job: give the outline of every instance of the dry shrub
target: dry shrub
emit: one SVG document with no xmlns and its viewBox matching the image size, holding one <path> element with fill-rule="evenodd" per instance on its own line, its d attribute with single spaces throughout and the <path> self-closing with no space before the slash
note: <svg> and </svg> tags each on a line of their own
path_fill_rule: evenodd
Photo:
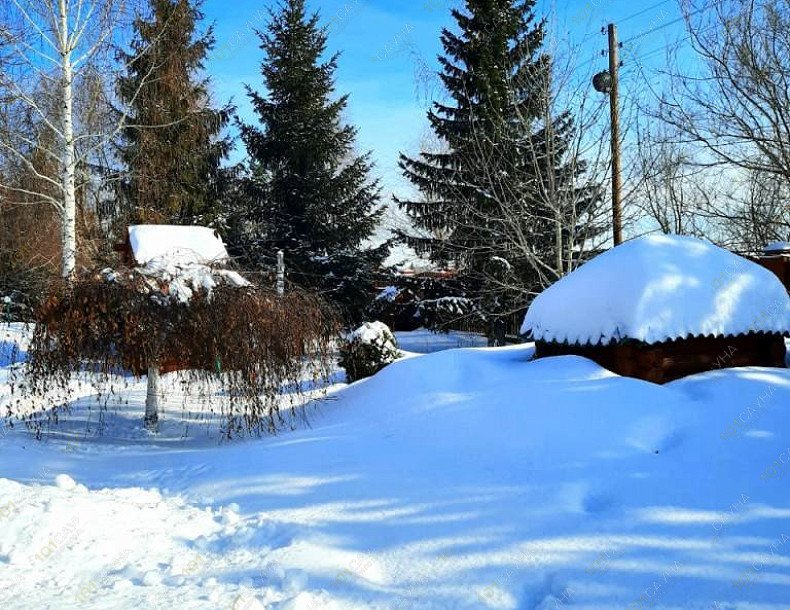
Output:
<svg viewBox="0 0 790 610">
<path fill-rule="evenodd" d="M 48 294 L 50 283 L 58 281 L 61 276 L 61 223 L 57 212 L 51 205 L 44 203 L 33 203 L 15 204 L 4 201 L 0 189 L 0 298 L 9 296 L 14 303 L 12 320 L 31 320 L 32 310 Z M 81 203 L 77 216 L 77 263 L 79 268 L 91 268 L 99 257 L 103 238 L 97 216 Z"/>
<path fill-rule="evenodd" d="M 217 403 L 227 437 L 242 433 L 276 432 L 286 420 L 280 408 L 283 387 L 292 385 L 292 392 L 300 396 L 306 374 L 314 381 L 328 378 L 333 362 L 333 344 L 338 330 L 334 314 L 319 298 L 296 290 L 279 297 L 271 291 L 255 287 L 218 286 L 210 293 L 197 293 L 188 304 L 162 301 L 160 293 L 153 295 L 139 274 L 125 273 L 112 282 L 96 277 L 77 280 L 70 288 L 61 285 L 38 310 L 37 321 L 20 390 L 24 400 L 51 395 L 54 387 L 64 399 L 48 410 L 30 412 L 25 421 L 39 432 L 44 414 L 47 421 L 56 421 L 58 410 L 68 406 L 69 387 L 75 373 L 87 370 L 97 386 L 117 376 L 120 370 L 131 370 L 136 377 L 145 373 L 149 364 L 158 364 L 162 370 L 190 369 L 189 383 L 208 388 L 208 394 L 216 396 L 218 390 L 225 399 Z"/>
</svg>

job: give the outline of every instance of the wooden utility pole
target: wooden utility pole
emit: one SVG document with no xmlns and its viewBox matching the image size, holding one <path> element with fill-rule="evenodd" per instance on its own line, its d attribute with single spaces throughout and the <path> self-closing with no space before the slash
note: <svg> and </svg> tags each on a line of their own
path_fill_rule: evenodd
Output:
<svg viewBox="0 0 790 610">
<path fill-rule="evenodd" d="M 615 247 L 622 243 L 622 209 L 621 198 L 622 188 L 620 142 L 619 91 L 619 45 L 616 24 L 609 24 L 608 29 L 609 55 L 609 71 L 611 79 L 610 94 L 612 167 L 612 195 L 613 217 L 613 239 Z"/>
</svg>

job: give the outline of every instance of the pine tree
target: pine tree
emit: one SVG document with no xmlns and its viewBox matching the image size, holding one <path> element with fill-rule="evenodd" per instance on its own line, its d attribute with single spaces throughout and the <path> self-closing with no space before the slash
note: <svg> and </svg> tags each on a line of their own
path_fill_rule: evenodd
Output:
<svg viewBox="0 0 790 610">
<path fill-rule="evenodd" d="M 280 248 L 286 253 L 289 278 L 299 286 L 319 289 L 328 297 L 343 307 L 350 318 L 357 318 L 373 291 L 373 276 L 387 254 L 388 244 L 374 249 L 366 246 L 377 226 L 383 210 L 379 205 L 380 193 L 378 182 L 369 178 L 372 167 L 369 154 L 354 155 L 356 128 L 342 123 L 342 114 L 347 105 L 348 95 L 335 98 L 334 76 L 339 55 L 322 62 L 327 42 L 326 30 L 320 27 L 317 14 L 307 15 L 304 0 L 285 0 L 277 12 L 272 11 L 267 31 L 259 33 L 265 57 L 261 69 L 267 94 L 263 95 L 247 88 L 261 126 L 241 124 L 241 134 L 250 159 L 250 174 L 243 188 L 243 208 L 235 241 L 254 264 L 267 268 Z"/>
<path fill-rule="evenodd" d="M 135 35 L 130 53 L 120 53 L 120 58 L 128 68 L 119 85 L 119 94 L 128 114 L 119 153 L 125 168 L 121 191 L 127 221 L 141 223 L 216 224 L 220 213 L 218 206 L 224 181 L 221 163 L 230 150 L 230 139 L 221 135 L 233 111 L 229 105 L 217 110 L 211 107 L 208 79 L 201 76 L 206 56 L 215 43 L 212 28 L 201 34 L 195 30 L 203 17 L 199 4 L 189 0 L 151 0 L 149 18 L 138 17 L 134 24 Z"/>
<path fill-rule="evenodd" d="M 529 233 L 536 251 L 548 261 L 556 257 L 552 252 L 557 224 L 545 207 L 546 193 L 573 190 L 580 166 L 568 167 L 562 161 L 575 126 L 568 112 L 546 120 L 551 84 L 551 60 L 542 50 L 545 36 L 545 22 L 536 20 L 534 13 L 535 0 L 465 0 L 465 10 L 452 10 L 459 34 L 444 28 L 441 37 L 444 53 L 439 59 L 441 67 L 440 78 L 448 95 L 447 102 L 435 102 L 427 115 L 435 136 L 442 145 L 439 151 L 423 151 L 417 159 L 401 154 L 400 165 L 406 178 L 419 189 L 421 197 L 413 200 L 396 200 L 409 216 L 420 234 L 401 233 L 399 238 L 440 265 L 452 265 L 477 289 L 479 303 L 489 314 L 512 309 L 514 300 L 523 303 L 526 293 L 540 283 L 533 266 L 510 249 L 506 233 L 515 229 Z M 516 275 L 521 289 L 512 294 L 488 298 L 509 281 L 491 270 L 492 261 L 503 261 L 502 275 Z M 522 227 L 514 227 L 513 219 L 503 217 L 509 210 L 524 210 Z M 591 205 L 597 198 L 593 195 L 579 198 L 581 208 Z M 581 213 L 575 205 L 568 215 Z"/>
</svg>

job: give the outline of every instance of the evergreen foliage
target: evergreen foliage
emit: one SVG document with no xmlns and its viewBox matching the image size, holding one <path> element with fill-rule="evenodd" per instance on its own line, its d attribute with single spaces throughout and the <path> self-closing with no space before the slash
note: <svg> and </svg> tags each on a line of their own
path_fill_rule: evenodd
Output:
<svg viewBox="0 0 790 610">
<path fill-rule="evenodd" d="M 229 240 L 252 266 L 269 269 L 279 249 L 285 251 L 289 280 L 302 287 L 319 290 L 340 307 L 349 319 L 358 319 L 364 307 L 372 298 L 374 276 L 388 252 L 388 243 L 376 248 L 368 246 L 382 214 L 378 181 L 369 179 L 372 166 L 370 154 L 354 155 L 356 129 L 341 120 L 348 101 L 348 95 L 336 96 L 334 77 L 339 55 L 323 60 L 327 42 L 326 30 L 320 27 L 317 14 L 307 15 L 304 0 L 287 0 L 272 15 L 267 30 L 259 34 L 265 57 L 261 69 L 266 95 L 247 87 L 260 125 L 241 124 L 241 134 L 249 156 L 249 174 L 239 192 L 239 207 Z"/>
<path fill-rule="evenodd" d="M 119 81 L 119 96 L 128 114 L 119 149 L 125 177 L 120 186 L 126 222 L 216 225 L 221 212 L 219 208 L 225 180 L 221 164 L 229 151 L 232 142 L 221 134 L 231 117 L 232 109 L 229 105 L 219 109 L 212 108 L 209 91 L 209 80 L 201 76 L 207 54 L 215 43 L 212 28 L 201 34 L 196 31 L 203 16 L 199 4 L 189 0 L 151 0 L 149 17 L 138 16 L 134 24 L 135 36 L 129 53 L 119 52 L 120 59 L 127 67 L 127 73 Z"/>
<path fill-rule="evenodd" d="M 551 105 L 551 60 L 542 50 L 545 36 L 545 21 L 536 21 L 534 10 L 535 0 L 465 0 L 465 10 L 452 10 L 459 31 L 442 30 L 441 78 L 448 100 L 435 102 L 427 115 L 441 149 L 422 152 L 416 159 L 401 154 L 400 165 L 406 178 L 419 190 L 419 198 L 397 201 L 414 223 L 417 233 L 401 233 L 399 238 L 440 265 L 455 267 L 462 278 L 478 279 L 480 305 L 488 313 L 511 311 L 522 305 L 527 294 L 538 286 L 533 265 L 512 244 L 519 240 L 509 239 L 507 232 L 522 231 L 530 236 L 533 260 L 555 261 L 557 213 L 546 205 L 551 192 L 559 199 L 573 189 L 584 164 L 567 164 L 565 159 L 575 126 L 568 112 L 546 119 Z M 564 211 L 563 225 L 571 227 L 584 210 L 599 200 L 593 189 Z M 512 218 L 513 210 L 521 211 L 517 223 Z"/>
</svg>

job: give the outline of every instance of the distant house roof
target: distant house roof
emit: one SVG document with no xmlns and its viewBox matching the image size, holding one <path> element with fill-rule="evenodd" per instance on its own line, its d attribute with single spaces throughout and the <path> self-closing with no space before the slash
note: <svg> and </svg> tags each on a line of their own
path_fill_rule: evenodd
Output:
<svg viewBox="0 0 790 610">
<path fill-rule="evenodd" d="M 157 225 L 133 225 L 128 228 L 129 242 L 135 262 L 139 265 L 145 265 L 154 259 L 169 258 L 176 259 L 182 263 L 212 264 L 227 261 L 229 257 L 223 242 L 211 228 L 196 226 Z"/>
<path fill-rule="evenodd" d="M 659 235 L 633 240 L 602 254 L 559 281 L 536 298 L 529 309 L 522 327 L 522 333 L 530 333 L 534 339 L 548 342 L 598 345 L 626 339 L 634 339 L 650 344 L 690 337 L 727 337 L 760 332 L 790 334 L 790 297 L 779 279 L 767 269 L 707 242 L 695 238 Z"/>
</svg>

